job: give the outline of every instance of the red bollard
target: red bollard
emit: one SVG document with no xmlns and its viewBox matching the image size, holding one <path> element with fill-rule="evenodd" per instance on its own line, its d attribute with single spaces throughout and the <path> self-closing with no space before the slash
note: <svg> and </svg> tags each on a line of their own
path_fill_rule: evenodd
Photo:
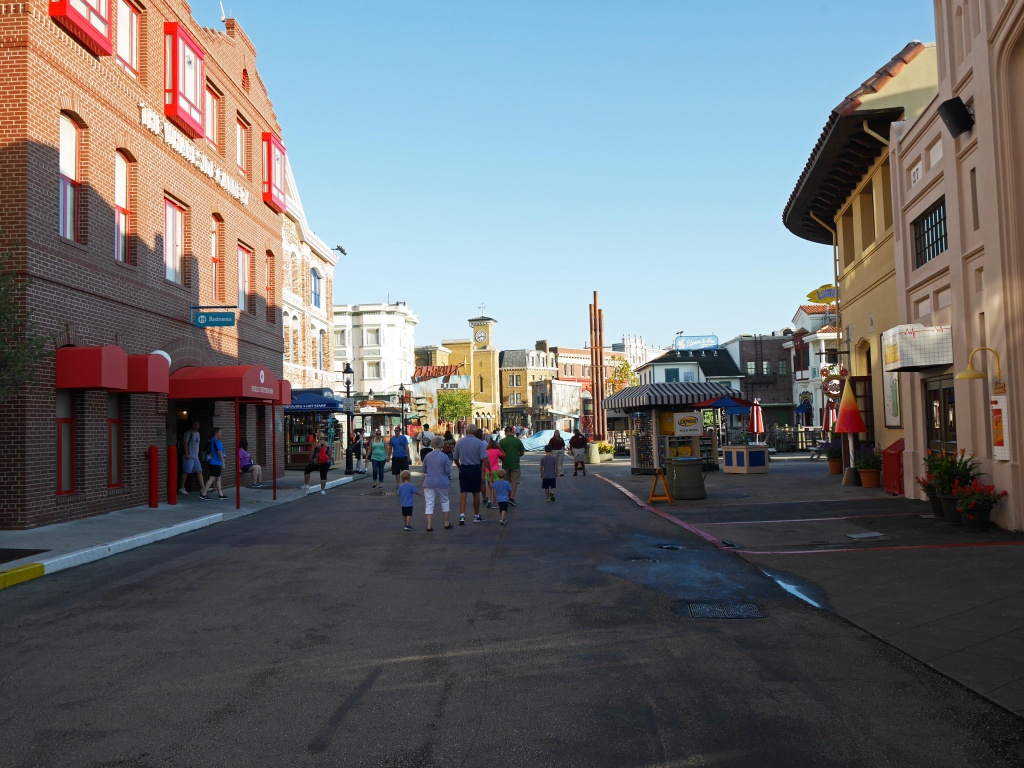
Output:
<svg viewBox="0 0 1024 768">
<path fill-rule="evenodd" d="M 177 447 L 173 445 L 168 446 L 167 459 L 167 504 L 172 505 L 177 505 L 177 482 L 178 478 L 177 465 Z"/>
<path fill-rule="evenodd" d="M 149 508 L 157 508 L 159 504 L 159 466 L 158 449 L 155 445 L 148 448 L 149 471 Z"/>
</svg>

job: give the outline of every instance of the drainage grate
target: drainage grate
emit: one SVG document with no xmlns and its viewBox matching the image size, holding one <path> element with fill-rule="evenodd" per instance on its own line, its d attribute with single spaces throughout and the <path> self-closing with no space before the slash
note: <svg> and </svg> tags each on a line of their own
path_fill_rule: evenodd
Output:
<svg viewBox="0 0 1024 768">
<path fill-rule="evenodd" d="M 704 604 L 690 603 L 688 606 L 691 619 L 692 618 L 733 619 L 764 618 L 763 614 L 755 604 Z"/>
</svg>

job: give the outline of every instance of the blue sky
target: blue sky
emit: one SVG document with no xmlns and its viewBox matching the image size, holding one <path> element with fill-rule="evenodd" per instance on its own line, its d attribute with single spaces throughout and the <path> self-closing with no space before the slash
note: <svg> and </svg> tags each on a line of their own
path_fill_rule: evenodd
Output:
<svg viewBox="0 0 1024 768">
<path fill-rule="evenodd" d="M 597 289 L 604 312 L 606 343 L 634 333 L 663 346 L 681 329 L 689 335 L 767 333 L 786 326 L 808 291 L 832 280 L 831 249 L 795 238 L 781 224 L 782 210 L 832 108 L 912 40 L 935 40 L 931 0 L 768 3 L 758 0 L 711 3 L 628 0 L 292 2 L 285 8 L 268 0 L 225 0 L 225 9 L 239 21 L 258 49 L 257 67 L 271 94 L 310 225 L 326 242 L 346 248 L 335 275 L 335 303 L 406 302 L 418 314 L 417 345 L 468 336 L 467 319 L 478 314 L 481 303 L 498 322 L 494 340 L 502 348 L 532 347 L 537 339 L 578 347 L 588 340 L 588 304 Z M 193 14 L 204 25 L 216 26 L 220 13 L 216 1 L 193 0 Z M 876 20 L 864 36 L 864 19 Z"/>
</svg>

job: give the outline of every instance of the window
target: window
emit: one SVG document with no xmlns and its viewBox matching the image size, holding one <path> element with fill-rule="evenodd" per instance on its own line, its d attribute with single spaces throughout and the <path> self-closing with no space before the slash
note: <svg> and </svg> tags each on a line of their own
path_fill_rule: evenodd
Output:
<svg viewBox="0 0 1024 768">
<path fill-rule="evenodd" d="M 381 332 L 379 328 L 369 328 L 364 330 L 364 346 L 379 346 L 381 342 Z"/>
<path fill-rule="evenodd" d="M 74 484 L 75 471 L 74 456 L 74 427 L 72 393 L 68 390 L 59 390 L 56 394 L 57 460 L 57 494 L 64 494 L 73 493 L 75 489 Z"/>
<path fill-rule="evenodd" d="M 221 100 L 219 95 L 207 85 L 205 92 L 204 131 L 206 140 L 214 149 L 219 151 L 221 140 L 220 120 L 221 106 Z"/>
<path fill-rule="evenodd" d="M 481 374 L 479 377 L 479 392 L 483 393 L 484 391 L 484 378 Z"/>
<path fill-rule="evenodd" d="M 204 135 L 204 108 L 205 94 L 204 53 L 179 22 L 166 22 L 164 26 L 165 48 L 164 114 L 193 139 Z"/>
<path fill-rule="evenodd" d="M 130 172 L 130 164 L 124 155 L 120 152 L 115 152 L 115 193 L 114 198 L 115 220 L 115 241 L 114 256 L 116 261 L 123 263 L 130 263 L 131 214 L 129 208 Z"/>
<path fill-rule="evenodd" d="M 913 227 L 915 251 L 915 268 L 920 267 L 945 251 L 948 247 L 947 238 L 946 216 L 944 198 L 942 198 L 913 223 Z"/>
<path fill-rule="evenodd" d="M 665 371 L 665 382 L 669 383 L 680 382 L 680 370 L 677 368 L 666 368 Z"/>
<path fill-rule="evenodd" d="M 179 284 L 184 284 L 183 269 L 184 229 L 184 209 L 175 203 L 165 198 L 165 221 L 164 244 L 165 278 Z"/>
<path fill-rule="evenodd" d="M 746 375 L 751 376 L 756 375 L 756 362 L 752 361 L 748 361 L 746 364 Z"/>
<path fill-rule="evenodd" d="M 322 329 L 317 335 L 317 366 L 318 370 L 324 370 L 325 333 Z"/>
<path fill-rule="evenodd" d="M 336 350 L 347 345 L 345 339 L 346 334 L 345 330 L 334 330 L 334 342 Z"/>
<path fill-rule="evenodd" d="M 267 279 L 266 287 L 267 301 L 267 310 L 266 319 L 268 323 L 276 323 L 276 280 L 274 254 L 267 250 L 265 263 Z"/>
<path fill-rule="evenodd" d="M 778 376 L 787 376 L 788 372 L 787 360 L 778 360 Z"/>
<path fill-rule="evenodd" d="M 236 120 L 236 167 L 248 178 L 248 161 L 249 127 L 239 116 Z"/>
<path fill-rule="evenodd" d="M 683 382 L 688 383 L 696 383 L 696 376 L 694 372 L 690 371 L 685 371 L 683 374 Z"/>
<path fill-rule="evenodd" d="M 59 217 L 59 233 L 63 238 L 79 242 L 79 223 L 80 193 L 79 164 L 80 129 L 67 115 L 61 114 L 60 119 L 59 164 L 60 190 Z"/>
<path fill-rule="evenodd" d="M 770 361 L 764 360 L 766 361 L 762 361 L 762 376 L 769 376 L 771 372 L 771 366 Z"/>
<path fill-rule="evenodd" d="M 239 312 L 243 312 L 248 310 L 250 305 L 250 259 L 253 253 L 243 246 L 239 245 L 237 251 L 238 289 L 238 294 L 237 307 Z"/>
<path fill-rule="evenodd" d="M 365 368 L 365 378 L 377 379 L 381 378 L 381 361 L 364 362 Z"/>
<path fill-rule="evenodd" d="M 286 151 L 281 141 L 272 133 L 266 132 L 262 134 L 263 159 L 262 194 L 264 200 L 275 212 L 282 213 L 286 211 L 285 188 L 285 163 Z"/>
<path fill-rule="evenodd" d="M 210 238 L 211 282 L 211 295 L 215 301 L 223 301 L 225 293 L 222 249 L 223 241 L 223 221 L 215 214 L 211 217 Z"/>
<path fill-rule="evenodd" d="M 117 0 L 117 61 L 131 76 L 137 77 L 139 68 L 138 57 L 139 22 L 139 11 L 124 0 Z"/>
<path fill-rule="evenodd" d="M 521 386 L 521 374 L 509 374 L 509 386 L 516 387 Z"/>
<path fill-rule="evenodd" d="M 108 451 L 108 478 L 107 483 L 108 487 L 119 487 L 123 485 L 122 468 L 122 435 L 123 433 L 119 395 L 108 394 L 107 413 Z"/>
<path fill-rule="evenodd" d="M 321 307 L 321 277 L 315 269 L 311 269 L 310 274 L 310 302 L 312 306 L 319 308 Z"/>
<path fill-rule="evenodd" d="M 110 55 L 113 51 L 111 36 L 111 17 L 109 0 L 51 0 L 49 7 L 49 16 L 59 23 L 76 39 L 97 56 Z"/>
<path fill-rule="evenodd" d="M 522 395 L 519 393 L 512 393 L 509 397 L 509 405 L 513 406 L 522 404 Z"/>
</svg>

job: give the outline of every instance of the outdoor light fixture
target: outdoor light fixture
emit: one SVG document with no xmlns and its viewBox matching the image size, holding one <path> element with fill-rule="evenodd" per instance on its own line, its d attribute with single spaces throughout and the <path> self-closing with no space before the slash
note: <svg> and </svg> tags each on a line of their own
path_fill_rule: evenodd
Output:
<svg viewBox="0 0 1024 768">
<path fill-rule="evenodd" d="M 342 372 L 344 380 L 346 395 L 346 404 L 349 409 L 346 413 L 348 420 L 348 439 L 350 440 L 354 437 L 353 426 L 354 416 L 351 404 L 351 388 L 354 372 L 349 362 L 346 362 Z M 346 461 L 345 474 L 349 475 L 353 474 L 353 447 L 350 443 L 348 451 L 346 449 Z"/>
<path fill-rule="evenodd" d="M 966 370 L 960 372 L 955 375 L 956 379 L 966 380 L 983 379 L 987 379 L 987 372 L 977 370 L 973 366 L 973 357 L 976 352 L 984 350 L 991 352 L 995 357 L 997 366 L 996 377 L 996 382 L 1001 381 L 1001 367 L 999 355 L 995 350 L 989 347 L 978 347 L 971 352 Z"/>
<path fill-rule="evenodd" d="M 975 123 L 975 118 L 972 108 L 964 104 L 960 97 L 955 97 L 938 104 L 937 111 L 953 138 L 955 138 L 971 129 Z"/>
<path fill-rule="evenodd" d="M 343 247 L 339 245 L 332 248 L 331 250 L 333 250 L 337 251 L 340 255 L 344 255 L 347 256 L 347 253 Z"/>
</svg>

